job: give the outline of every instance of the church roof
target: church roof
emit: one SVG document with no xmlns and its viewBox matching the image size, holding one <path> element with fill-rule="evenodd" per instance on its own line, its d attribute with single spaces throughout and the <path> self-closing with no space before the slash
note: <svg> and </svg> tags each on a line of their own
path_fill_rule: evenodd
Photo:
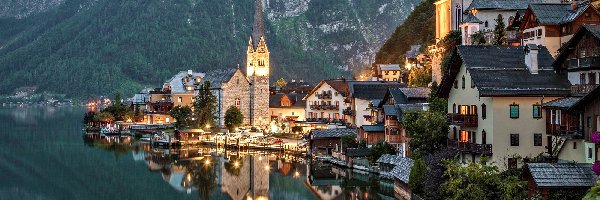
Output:
<svg viewBox="0 0 600 200">
<path fill-rule="evenodd" d="M 211 85 L 211 88 L 220 88 L 222 87 L 222 83 L 228 82 L 233 76 L 236 72 L 240 70 L 239 68 L 229 68 L 225 69 L 221 69 L 210 71 L 205 73 L 204 80 L 210 81 Z M 247 78 L 246 81 L 248 81 Z"/>
</svg>

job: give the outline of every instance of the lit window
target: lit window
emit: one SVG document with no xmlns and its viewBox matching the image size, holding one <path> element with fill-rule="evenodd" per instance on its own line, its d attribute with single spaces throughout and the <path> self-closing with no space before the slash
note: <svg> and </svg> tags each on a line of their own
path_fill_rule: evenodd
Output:
<svg viewBox="0 0 600 200">
<path fill-rule="evenodd" d="M 182 97 L 178 97 L 178 102 L 181 103 L 182 103 L 183 99 Z"/>
</svg>

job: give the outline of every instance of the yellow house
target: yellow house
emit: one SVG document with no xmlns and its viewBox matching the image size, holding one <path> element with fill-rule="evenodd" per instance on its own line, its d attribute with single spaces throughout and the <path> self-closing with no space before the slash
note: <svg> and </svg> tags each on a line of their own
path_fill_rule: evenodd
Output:
<svg viewBox="0 0 600 200">
<path fill-rule="evenodd" d="M 546 122 L 542 107 L 544 103 L 569 95 L 570 91 L 570 85 L 566 77 L 554 73 L 552 66 L 553 58 L 545 47 L 530 45 L 526 47 L 492 46 L 458 46 L 453 53 L 451 63 L 438 92 L 438 96 L 448 99 L 448 120 L 450 125 L 449 138 L 449 147 L 459 150 L 462 163 L 478 161 L 482 156 L 490 157 L 489 163 L 504 169 L 517 167 L 518 158 L 532 158 L 547 152 L 548 140 L 546 136 Z"/>
</svg>

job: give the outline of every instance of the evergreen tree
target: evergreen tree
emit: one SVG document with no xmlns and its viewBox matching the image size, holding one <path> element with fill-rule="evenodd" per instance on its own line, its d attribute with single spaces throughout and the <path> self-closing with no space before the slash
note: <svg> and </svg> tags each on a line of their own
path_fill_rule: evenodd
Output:
<svg viewBox="0 0 600 200">
<path fill-rule="evenodd" d="M 409 144 L 412 154 L 411 156 L 417 158 L 424 156 L 430 153 L 438 151 L 446 147 L 448 128 L 446 115 L 444 113 L 434 112 L 408 112 L 403 114 L 403 120 L 406 131 L 412 136 Z"/>
<path fill-rule="evenodd" d="M 178 128 L 183 128 L 189 126 L 192 116 L 192 111 L 190 107 L 188 106 L 177 106 L 170 110 L 170 114 L 176 121 L 175 126 Z"/>
<path fill-rule="evenodd" d="M 225 115 L 225 125 L 230 131 L 234 131 L 234 129 L 241 126 L 242 125 L 244 116 L 238 108 L 234 106 L 230 106 L 226 112 Z"/>
<path fill-rule="evenodd" d="M 210 90 L 210 82 L 205 80 L 204 84 L 200 85 L 199 89 L 198 94 L 195 101 L 193 106 L 194 108 L 194 114 L 197 118 L 197 122 L 194 126 L 200 127 L 211 126 L 211 127 L 215 125 L 217 110 L 216 112 L 217 106 L 216 98 Z"/>
<path fill-rule="evenodd" d="M 493 45 L 506 45 L 506 28 L 503 20 L 503 16 L 500 14 L 498 14 L 498 16 L 496 20 L 496 25 L 494 29 L 494 40 Z"/>
</svg>

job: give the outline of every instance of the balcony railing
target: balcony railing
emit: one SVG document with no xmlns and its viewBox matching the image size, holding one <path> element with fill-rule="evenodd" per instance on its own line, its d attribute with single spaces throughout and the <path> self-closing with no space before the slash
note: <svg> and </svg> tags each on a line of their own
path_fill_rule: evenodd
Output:
<svg viewBox="0 0 600 200">
<path fill-rule="evenodd" d="M 346 108 L 341 112 L 345 115 L 354 115 L 354 111 L 350 108 L 352 107 L 348 107 Z"/>
<path fill-rule="evenodd" d="M 330 91 L 322 91 L 321 93 L 317 93 L 316 95 L 318 99 L 331 99 L 332 97 L 332 92 Z"/>
<path fill-rule="evenodd" d="M 581 68 L 588 67 L 595 67 L 600 66 L 600 57 L 596 56 L 594 57 L 576 58 L 568 60 L 567 63 L 569 69 Z"/>
<path fill-rule="evenodd" d="M 339 110 L 339 105 L 310 105 L 310 109 L 315 110 Z"/>
<path fill-rule="evenodd" d="M 548 134 L 556 136 L 583 136 L 583 127 L 582 127 L 575 125 L 569 125 L 551 124 L 547 124 L 546 129 Z"/>
<path fill-rule="evenodd" d="M 576 95 L 584 95 L 590 92 L 595 89 L 598 85 L 596 84 L 579 84 L 575 85 L 572 85 L 571 88 L 571 94 Z"/>
<path fill-rule="evenodd" d="M 489 156 L 492 155 L 492 144 L 480 144 L 465 142 L 461 142 L 454 140 L 449 140 L 448 143 L 448 148 L 455 149 L 462 152 Z"/>
<path fill-rule="evenodd" d="M 386 127 L 394 128 L 398 128 L 399 126 L 399 122 L 397 120 L 391 119 L 386 119 L 384 123 Z"/>
<path fill-rule="evenodd" d="M 401 135 L 386 135 L 385 137 L 385 141 L 388 143 L 402 143 L 406 142 L 405 138 Z"/>
<path fill-rule="evenodd" d="M 477 127 L 478 125 L 478 116 L 476 115 L 470 115 L 456 114 L 451 113 L 447 114 L 449 124 L 464 127 Z"/>
</svg>

